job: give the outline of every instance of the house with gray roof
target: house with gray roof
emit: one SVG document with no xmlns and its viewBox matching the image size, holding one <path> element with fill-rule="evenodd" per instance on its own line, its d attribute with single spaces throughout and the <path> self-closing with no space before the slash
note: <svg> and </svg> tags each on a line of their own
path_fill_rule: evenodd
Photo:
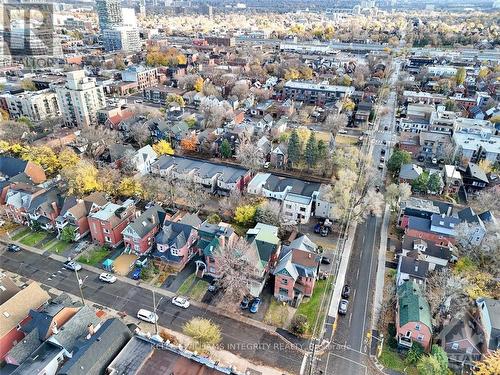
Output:
<svg viewBox="0 0 500 375">
<path fill-rule="evenodd" d="M 399 256 L 396 280 L 398 286 L 403 284 L 408 281 L 420 284 L 424 285 L 429 271 L 430 266 L 429 262 L 414 257 L 406 256 Z"/>
<path fill-rule="evenodd" d="M 292 304 L 292 306 L 298 306 L 304 296 L 310 297 L 313 293 L 318 270 L 321 258 L 317 250 L 317 245 L 308 238 L 305 234 L 293 240 L 290 244 L 282 247 L 277 264 L 273 272 L 275 277 L 274 294 L 275 298 L 281 301 L 286 301 Z"/>
<path fill-rule="evenodd" d="M 153 258 L 165 263 L 172 267 L 178 272 L 183 269 L 192 257 L 196 255 L 198 249 L 196 245 L 198 238 L 198 229 L 202 222 L 196 214 L 187 214 L 180 218 L 173 218 L 169 220 L 165 220 L 161 228 L 155 237 L 156 246 L 154 250 L 151 254 Z"/>
<path fill-rule="evenodd" d="M 125 247 L 138 254 L 142 254 L 147 252 L 153 248 L 154 244 L 154 239 L 165 219 L 166 213 L 161 206 L 155 204 L 149 208 L 130 222 L 122 231 L 123 239 Z"/>
<path fill-rule="evenodd" d="M 476 303 L 478 308 L 479 322 L 484 333 L 484 341 L 485 345 L 483 349 L 483 354 L 487 354 L 500 349 L 500 300 L 491 298 L 477 298 Z"/>
<path fill-rule="evenodd" d="M 17 158 L 2 156 L 0 158 L 0 192 L 11 183 L 22 181 L 36 184 L 43 183 L 46 179 L 45 173 L 42 167 L 35 163 Z"/>
<path fill-rule="evenodd" d="M 422 168 L 415 164 L 412 163 L 408 164 L 403 164 L 400 169 L 399 178 L 400 183 L 405 182 L 406 182 L 410 183 L 415 180 L 424 172 Z"/>
<path fill-rule="evenodd" d="M 426 241 L 421 238 L 409 236 L 405 235 L 402 242 L 401 255 L 416 259 L 425 261 L 429 263 L 429 272 L 447 266 L 449 262 L 457 261 L 457 257 L 453 253 L 454 249 L 452 245 L 449 243 L 443 245 L 430 241 Z"/>
</svg>

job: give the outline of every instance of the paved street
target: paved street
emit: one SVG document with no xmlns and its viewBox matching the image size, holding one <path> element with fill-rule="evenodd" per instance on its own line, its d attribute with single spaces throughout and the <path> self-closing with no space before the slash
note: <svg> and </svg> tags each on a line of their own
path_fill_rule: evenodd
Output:
<svg viewBox="0 0 500 375">
<path fill-rule="evenodd" d="M 223 347 L 255 363 L 261 363 L 282 369 L 294 374 L 299 374 L 303 357 L 302 353 L 289 346 L 279 337 L 264 330 L 246 324 L 237 320 L 218 315 L 210 311 L 193 306 L 187 309 L 183 309 L 173 306 L 169 300 L 165 299 L 158 305 L 159 324 L 177 331 L 182 331 L 182 325 L 195 316 L 207 317 L 220 326 L 223 334 Z M 61 263 L 48 257 L 25 251 L 14 253 L 6 252 L 3 245 L 1 249 L 0 262 L 1 268 L 58 289 L 79 296 L 78 284 L 74 273 L 63 268 Z M 79 275 L 84 282 L 83 294 L 86 299 L 100 305 L 135 316 L 140 307 L 152 310 L 152 294 L 149 290 L 120 281 L 113 284 L 106 284 L 98 281 L 98 274 L 85 270 L 80 270 Z"/>
</svg>

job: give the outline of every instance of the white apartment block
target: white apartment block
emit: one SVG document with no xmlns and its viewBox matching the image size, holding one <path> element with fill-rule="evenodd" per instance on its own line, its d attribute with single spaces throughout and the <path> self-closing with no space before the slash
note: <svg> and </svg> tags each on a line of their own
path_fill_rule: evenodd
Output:
<svg viewBox="0 0 500 375">
<path fill-rule="evenodd" d="M 60 105 L 61 113 L 63 114 L 65 123 L 70 126 L 85 127 L 93 124 L 97 124 L 97 111 L 104 108 L 106 104 L 103 88 L 100 86 L 96 86 L 95 80 L 85 76 L 85 72 L 82 70 L 67 73 L 65 86 L 57 88 L 57 93 Z"/>
<path fill-rule="evenodd" d="M 104 47 L 106 51 L 114 51 L 137 52 L 141 51 L 142 44 L 141 42 L 138 28 L 127 26 L 119 26 L 111 29 L 107 29 L 103 31 L 103 37 Z"/>
<path fill-rule="evenodd" d="M 51 118 L 57 117 L 61 115 L 57 94 L 50 89 L 33 92 L 25 92 L 18 94 L 5 94 L 0 96 L 4 99 L 7 106 L 10 118 L 17 119 L 24 116 L 34 122 L 41 121 Z"/>
</svg>

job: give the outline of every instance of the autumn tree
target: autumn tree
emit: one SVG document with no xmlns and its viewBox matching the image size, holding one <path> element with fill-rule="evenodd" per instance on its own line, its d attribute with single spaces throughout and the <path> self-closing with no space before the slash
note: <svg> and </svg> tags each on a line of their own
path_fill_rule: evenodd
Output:
<svg viewBox="0 0 500 375">
<path fill-rule="evenodd" d="M 180 143 L 182 150 L 189 152 L 195 152 L 197 148 L 198 141 L 196 135 L 191 135 L 191 136 L 183 138 Z"/>
<path fill-rule="evenodd" d="M 31 79 L 26 78 L 21 81 L 21 87 L 26 91 L 36 91 L 37 89 L 36 85 L 34 83 Z"/>
<path fill-rule="evenodd" d="M 80 161 L 80 157 L 71 149 L 72 148 L 66 147 L 59 153 L 58 157 L 59 163 L 61 168 L 73 167 L 74 166 Z"/>
<path fill-rule="evenodd" d="M 132 196 L 138 197 L 142 195 L 143 189 L 141 183 L 137 180 L 132 177 L 124 177 L 121 181 L 118 187 L 118 194 L 123 197 L 134 197 Z"/>
<path fill-rule="evenodd" d="M 235 213 L 234 220 L 239 224 L 247 226 L 252 224 L 253 223 L 256 212 L 256 206 L 250 205 L 244 205 L 236 208 Z"/>
<path fill-rule="evenodd" d="M 81 159 L 76 165 L 65 168 L 61 170 L 61 176 L 68 188 L 68 194 L 73 195 L 82 196 L 93 191 L 98 190 L 100 186 L 98 180 L 98 169 L 89 161 Z"/>
<path fill-rule="evenodd" d="M 426 355 L 421 358 L 417 364 L 417 368 L 419 372 L 419 375 L 435 375 L 440 373 L 440 365 L 438 361 L 435 357 Z"/>
<path fill-rule="evenodd" d="M 212 255 L 219 270 L 221 270 L 222 276 L 220 279 L 220 286 L 224 291 L 224 295 L 223 299 L 227 302 L 227 306 L 233 306 L 235 302 L 239 301 L 243 296 L 248 294 L 254 280 L 259 275 L 258 263 L 258 250 L 244 238 L 241 237 L 232 241 L 225 241 L 223 245 L 216 248 Z"/>
<path fill-rule="evenodd" d="M 457 71 L 455 76 L 455 80 L 457 85 L 461 85 L 465 82 L 466 76 L 466 71 L 464 67 L 460 67 Z"/>
<path fill-rule="evenodd" d="M 435 344 L 433 344 L 431 350 L 431 355 L 436 359 L 439 364 L 439 372 L 435 374 L 438 375 L 447 375 L 449 374 L 448 365 L 448 358 L 447 354 L 443 348 Z"/>
<path fill-rule="evenodd" d="M 156 154 L 160 156 L 163 155 L 173 155 L 174 151 L 170 143 L 165 140 L 160 140 L 159 142 L 155 143 L 152 147 Z"/>
<path fill-rule="evenodd" d="M 239 163 L 246 168 L 253 172 L 257 171 L 264 164 L 265 160 L 262 150 L 253 144 L 249 142 L 241 142 L 236 151 L 236 158 Z"/>
<path fill-rule="evenodd" d="M 185 102 L 182 96 L 181 96 L 177 94 L 171 93 L 167 95 L 166 102 L 168 107 L 173 107 L 177 106 L 182 108 L 185 107 Z"/>
<path fill-rule="evenodd" d="M 500 373 L 500 348 L 490 353 L 484 355 L 481 361 L 474 362 L 476 369 L 474 373 L 476 375 L 496 375 Z"/>
<path fill-rule="evenodd" d="M 53 149 L 47 146 L 27 146 L 21 156 L 22 160 L 30 161 L 39 165 L 42 166 L 45 171 L 48 175 L 52 175 L 60 169 L 60 165 L 59 160 L 56 154 Z"/>
<path fill-rule="evenodd" d="M 192 345 L 191 350 L 200 352 L 205 353 L 212 347 L 218 344 L 222 339 L 220 329 L 218 326 L 208 319 L 199 317 L 195 317 L 184 324 L 183 328 L 183 333 L 193 339 L 195 343 Z"/>
</svg>

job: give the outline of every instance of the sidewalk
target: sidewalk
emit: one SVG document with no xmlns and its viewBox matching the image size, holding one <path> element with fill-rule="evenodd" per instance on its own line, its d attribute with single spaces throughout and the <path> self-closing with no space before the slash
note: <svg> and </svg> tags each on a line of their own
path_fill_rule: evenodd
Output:
<svg viewBox="0 0 500 375">
<path fill-rule="evenodd" d="M 236 369 L 237 373 L 243 374 L 252 373 L 256 373 L 275 375 L 280 375 L 285 374 L 282 370 L 260 365 L 254 364 L 228 351 L 219 349 L 215 349 L 210 355 L 210 359 L 228 367 L 232 366 Z M 99 305 L 99 310 L 105 312 L 105 318 L 119 318 L 124 324 L 128 324 L 132 323 L 139 327 L 144 332 L 154 334 L 154 325 L 140 320 L 134 317 L 122 314 L 115 310 Z M 176 338 L 180 344 L 187 347 L 191 343 L 191 339 L 187 336 L 179 332 L 160 326 L 158 326 L 158 332 L 165 331 Z M 4 271 L 8 276 L 19 283 L 20 276 L 8 271 Z M 48 291 L 49 294 L 58 296 L 63 293 L 59 290 L 51 287 Z M 80 297 L 68 293 L 64 293 L 70 296 L 73 301 L 80 301 Z M 93 301 L 87 299 L 88 303 Z"/>
<path fill-rule="evenodd" d="M 387 247 L 387 236 L 389 223 L 391 214 L 389 204 L 386 204 L 385 209 L 383 220 L 381 228 L 381 237 L 378 258 L 378 265 L 377 269 L 375 291 L 373 303 L 374 311 L 372 317 L 372 321 L 371 328 L 372 330 L 376 329 L 383 301 L 384 278 L 385 274 L 386 251 Z"/>
</svg>

